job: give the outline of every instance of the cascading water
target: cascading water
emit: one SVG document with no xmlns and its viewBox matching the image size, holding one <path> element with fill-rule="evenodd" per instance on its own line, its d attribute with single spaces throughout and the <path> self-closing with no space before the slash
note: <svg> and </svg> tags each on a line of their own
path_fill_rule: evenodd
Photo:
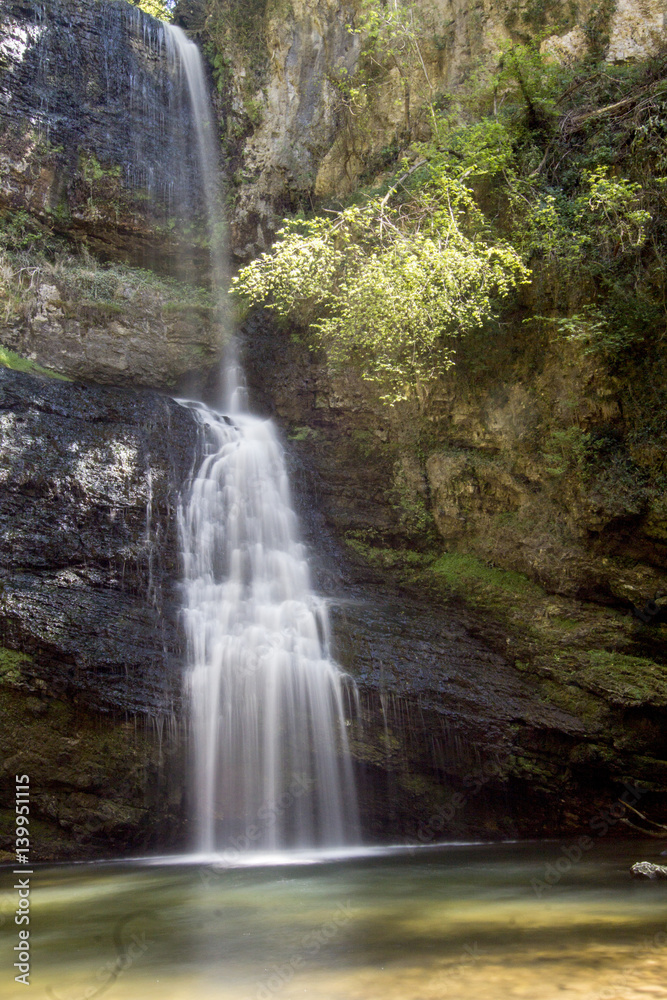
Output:
<svg viewBox="0 0 667 1000">
<path fill-rule="evenodd" d="M 181 507 L 180 526 L 184 561 L 189 672 L 188 677 L 195 759 L 196 849 L 207 854 L 232 850 L 341 845 L 359 840 L 355 789 L 348 747 L 346 714 L 355 690 L 329 654 L 326 604 L 312 593 L 304 549 L 299 542 L 282 450 L 271 423 L 246 413 L 244 385 L 235 359 L 227 360 L 223 414 L 200 403 L 187 402 L 201 426 L 205 455 Z M 169 51 L 177 55 L 190 96 L 197 132 L 204 192 L 210 219 L 213 284 L 223 298 L 224 253 L 217 223 L 217 167 L 211 117 L 198 50 L 178 28 L 166 26 Z"/>
</svg>

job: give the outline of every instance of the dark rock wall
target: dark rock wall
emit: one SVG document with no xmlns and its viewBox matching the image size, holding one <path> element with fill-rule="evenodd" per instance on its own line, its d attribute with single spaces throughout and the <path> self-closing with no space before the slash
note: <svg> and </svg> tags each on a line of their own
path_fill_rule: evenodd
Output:
<svg viewBox="0 0 667 1000">
<path fill-rule="evenodd" d="M 2 610 L 4 640 L 23 651 L 59 664 L 51 683 L 76 686 L 77 698 L 87 691 L 90 702 L 143 710 L 164 707 L 162 692 L 179 673 L 180 641 L 177 625 L 179 563 L 176 521 L 178 493 L 189 473 L 196 453 L 197 430 L 186 409 L 166 397 L 45 380 L 0 369 L 0 425 L 2 429 L 0 547 L 3 571 Z"/>
<path fill-rule="evenodd" d="M 57 230 L 82 239 L 101 253 L 147 263 L 156 260 L 177 270 L 186 247 L 181 229 L 186 221 L 190 231 L 201 213 L 201 188 L 191 110 L 174 61 L 168 58 L 164 26 L 124 0 L 47 0 L 0 0 L 0 208 L 27 210 Z"/>
<path fill-rule="evenodd" d="M 122 849 L 154 839 L 166 813 L 171 815 L 171 835 L 181 817 L 180 754 L 166 736 L 180 713 L 183 649 L 179 620 L 177 513 L 179 490 L 188 477 L 197 449 L 197 429 L 187 410 L 166 397 L 37 378 L 0 368 L 0 557 L 3 575 L 0 584 L 0 692 L 10 724 L 3 727 L 4 768 L 1 779 L 8 793 L 16 769 L 32 773 L 39 792 L 36 818 L 66 827 L 80 845 L 105 844 Z M 170 746 L 170 765 L 156 778 L 161 758 Z M 161 787 L 161 801 L 147 809 Z"/>
</svg>

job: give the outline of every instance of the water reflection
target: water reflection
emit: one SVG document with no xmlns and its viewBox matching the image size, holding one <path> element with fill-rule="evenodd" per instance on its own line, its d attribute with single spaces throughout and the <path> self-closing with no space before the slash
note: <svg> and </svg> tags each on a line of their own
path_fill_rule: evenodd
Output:
<svg viewBox="0 0 667 1000">
<path fill-rule="evenodd" d="M 558 856 L 558 844 L 462 846 L 352 858 L 327 863 L 224 868 L 210 865 L 138 864 L 37 869 L 33 880 L 31 996 L 63 1000 L 88 1000 L 93 997 L 241 1000 L 294 1000 L 305 996 L 317 1000 L 440 1000 L 445 997 L 487 1000 L 516 997 L 544 1000 L 563 996 L 599 1000 L 667 997 L 667 911 L 663 885 L 631 881 L 628 872 L 631 861 L 655 855 L 655 845 L 637 843 L 601 844 L 545 892 L 537 894 L 533 883 Z M 18 986 L 6 975 L 0 987 L 1 998 L 17 997 Z M 6 939 L 14 937 L 14 925 L 5 924 Z"/>
</svg>

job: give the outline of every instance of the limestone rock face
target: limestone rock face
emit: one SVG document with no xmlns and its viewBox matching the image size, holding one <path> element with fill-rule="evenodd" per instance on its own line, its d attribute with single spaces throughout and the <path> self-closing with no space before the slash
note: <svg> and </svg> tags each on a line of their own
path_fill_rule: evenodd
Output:
<svg viewBox="0 0 667 1000">
<path fill-rule="evenodd" d="M 337 0 L 307 1 L 295 4 L 289 18 L 276 14 L 267 18 L 265 44 L 268 57 L 267 83 L 255 96 L 263 120 L 244 145 L 242 175 L 253 180 L 238 187 L 231 223 L 232 248 L 237 257 L 246 259 L 267 248 L 280 216 L 314 188 L 320 165 L 343 122 L 336 79 L 353 71 L 360 47 L 359 37 L 346 30 L 349 13 Z M 237 98 L 241 111 L 244 102 Z"/>
<path fill-rule="evenodd" d="M 28 359 L 72 379 L 103 384 L 141 386 L 171 390 L 191 372 L 218 364 L 221 347 L 221 332 L 208 310 L 177 301 L 178 292 L 156 279 L 132 284 L 124 283 L 123 275 L 133 276 L 134 272 L 103 270 L 92 261 L 74 268 L 74 281 L 65 266 L 53 275 L 46 269 L 35 268 L 30 293 L 0 320 L 0 344 Z M 101 300 L 76 288 L 76 277 L 108 285 L 109 297 Z"/>
<path fill-rule="evenodd" d="M 231 148 L 233 206 L 230 219 L 232 252 L 245 261 L 267 249 L 283 216 L 301 206 L 310 206 L 312 199 L 337 200 L 350 194 L 365 171 L 376 174 L 392 148 L 404 148 L 409 137 L 425 138 L 429 130 L 422 104 L 457 87 L 476 66 L 496 69 L 502 45 L 547 33 L 542 48 L 565 62 L 588 55 L 592 39 L 607 38 L 605 57 L 611 62 L 649 58 L 665 42 L 665 0 L 617 0 L 603 10 L 589 0 L 573 6 L 557 2 L 536 6 L 519 0 L 487 0 L 473 5 L 466 0 L 418 0 L 414 8 L 421 54 L 400 67 L 391 59 L 371 59 L 363 54 L 363 36 L 354 29 L 359 22 L 359 5 L 338 0 L 299 0 L 286 4 L 271 0 L 255 2 L 252 32 L 243 29 L 243 4 L 238 0 L 205 0 L 206 31 L 227 64 L 218 82 L 227 99 L 226 132 Z"/>
<path fill-rule="evenodd" d="M 641 414 L 621 413 L 619 386 L 582 353 L 556 340 L 526 377 L 525 359 L 497 374 L 475 387 L 462 362 L 433 392 L 426 405 L 382 406 L 367 383 L 349 369 L 332 376 L 312 357 L 307 361 L 260 320 L 250 320 L 247 363 L 259 406 L 267 406 L 313 456 L 322 477 L 318 488 L 322 510 L 335 532 L 353 544 L 420 546 L 433 544 L 469 552 L 505 569 L 525 573 L 552 592 L 626 606 L 639 605 L 667 586 L 667 525 L 659 470 L 645 445 Z"/>
<path fill-rule="evenodd" d="M 365 730 L 354 738 L 353 751 L 361 771 L 364 823 L 377 837 L 412 831 L 464 787 L 480 790 L 447 816 L 446 829 L 457 836 L 544 835 L 548 829 L 586 829 L 590 817 L 618 798 L 620 775 L 642 784 L 649 814 L 660 820 L 667 773 L 662 761 L 667 692 L 663 614 L 639 618 L 630 611 L 666 587 L 667 549 L 654 535 L 662 506 L 661 480 L 652 481 L 632 440 L 630 407 L 621 418 L 610 379 L 587 358 L 557 341 L 533 360 L 530 380 L 516 344 L 504 362 L 490 357 L 487 380 L 461 362 L 424 403 L 381 406 L 373 389 L 350 368 L 330 374 L 319 358 L 257 313 L 245 326 L 245 362 L 254 408 L 273 416 L 284 429 L 289 449 L 291 484 L 318 588 L 330 597 L 334 654 L 361 686 Z"/>
<path fill-rule="evenodd" d="M 663 0 L 617 0 L 610 22 L 610 42 L 606 55 L 607 61 L 616 63 L 631 60 L 645 59 L 656 53 L 664 42 L 667 25 L 667 6 Z"/>
</svg>

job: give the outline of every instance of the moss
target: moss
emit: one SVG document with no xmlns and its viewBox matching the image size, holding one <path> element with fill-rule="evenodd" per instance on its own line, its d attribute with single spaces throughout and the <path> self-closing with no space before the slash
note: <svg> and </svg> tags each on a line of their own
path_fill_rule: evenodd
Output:
<svg viewBox="0 0 667 1000">
<path fill-rule="evenodd" d="M 429 795 L 434 797 L 437 790 L 437 786 L 423 775 L 402 773 L 398 776 L 397 781 L 398 785 L 405 791 L 416 796 L 422 796 Z"/>
<path fill-rule="evenodd" d="M 524 575 L 513 571 L 499 569 L 486 564 L 474 556 L 449 552 L 442 555 L 430 566 L 430 572 L 442 579 L 453 592 L 463 595 L 481 590 L 488 592 L 525 597 L 542 598 L 546 596 L 544 590 Z"/>
<path fill-rule="evenodd" d="M 32 662 L 28 655 L 4 647 L 0 647 L 0 685 L 4 685 L 12 687 L 19 686 L 22 682 L 21 667 Z"/>
<path fill-rule="evenodd" d="M 522 756 L 509 755 L 505 764 L 505 774 L 528 780 L 537 787 L 544 785 L 551 788 L 554 780 L 560 777 L 564 777 L 561 766 L 557 763 L 551 764 Z"/>
<path fill-rule="evenodd" d="M 321 430 L 307 426 L 299 426 L 292 429 L 288 435 L 289 440 L 297 442 L 321 440 L 322 436 Z"/>
<path fill-rule="evenodd" d="M 159 746 L 148 730 L 132 721 L 124 722 L 92 715 L 84 709 L 44 697 L 40 699 L 40 711 L 34 711 L 36 699 L 9 685 L 0 688 L 0 712 L 4 718 L 0 737 L 0 755 L 7 758 L 15 756 L 41 793 L 46 793 L 47 819 L 53 816 L 51 801 L 58 808 L 71 813 L 72 828 L 85 832 L 89 819 L 90 809 L 82 800 L 79 807 L 74 800 L 85 796 L 93 807 L 93 819 L 99 833 L 103 833 L 103 821 L 111 801 L 115 811 L 131 809 L 135 814 L 143 813 L 153 795 L 147 779 L 159 769 Z M 21 655 L 3 649 L 1 658 L 14 667 Z M 48 853 L 40 842 L 41 855 Z"/>
<path fill-rule="evenodd" d="M 380 450 L 387 450 L 387 444 L 376 434 L 370 431 L 356 429 L 352 431 L 350 439 L 356 451 L 364 458 L 370 458 L 376 456 Z"/>
<path fill-rule="evenodd" d="M 45 376 L 56 379 L 69 381 L 70 379 L 63 375 L 43 367 L 37 363 L 23 357 L 10 350 L 0 346 L 0 365 L 13 370 L 32 374 Z"/>
<path fill-rule="evenodd" d="M 565 632 L 570 633 L 578 630 L 581 626 L 581 622 L 570 618 L 558 616 L 551 616 L 548 623 L 559 632 Z"/>
<path fill-rule="evenodd" d="M 365 562 L 374 567 L 381 569 L 396 569 L 409 572 L 416 569 L 422 569 L 430 565 L 435 557 L 433 553 L 419 551 L 408 549 L 398 549 L 382 547 L 378 544 L 374 544 L 377 540 L 374 532 L 370 530 L 354 530 L 346 533 L 344 539 L 346 546 Z"/>
<path fill-rule="evenodd" d="M 667 706 L 667 668 L 649 659 L 601 650 L 589 650 L 586 654 L 588 664 L 577 677 L 578 683 L 604 696 L 613 703 L 630 706 L 646 704 L 657 706 Z"/>
<path fill-rule="evenodd" d="M 615 751 L 612 747 L 603 745 L 582 743 L 570 751 L 569 760 L 574 765 L 595 766 L 613 765 L 617 759 L 617 755 Z"/>
<path fill-rule="evenodd" d="M 565 684 L 550 680 L 543 680 L 539 686 L 540 696 L 545 700 L 590 725 L 595 726 L 601 721 L 606 714 L 605 704 L 598 698 L 574 684 Z"/>
<path fill-rule="evenodd" d="M 65 315 L 69 318 L 93 322 L 99 322 L 105 319 L 109 319 L 115 316 L 123 315 L 130 312 L 129 306 L 120 302 L 99 300 L 87 301 L 80 301 L 67 303 L 64 310 Z"/>
<path fill-rule="evenodd" d="M 162 305 L 162 312 L 169 315 L 174 314 L 179 314 L 188 315 L 194 312 L 202 318 L 211 318 L 215 313 L 216 307 L 213 303 L 197 302 L 186 302 L 168 301 Z"/>
<path fill-rule="evenodd" d="M 386 766 L 389 758 L 402 754 L 404 744 L 393 733 L 369 726 L 368 721 L 362 734 L 352 734 L 349 738 L 349 745 L 352 756 L 357 760 L 380 767 Z"/>
<path fill-rule="evenodd" d="M 421 491 L 418 485 L 408 474 L 403 464 L 399 461 L 395 465 L 391 494 L 393 499 L 392 506 L 399 517 L 400 523 L 412 534 L 420 537 L 428 542 L 434 543 L 438 537 L 434 519 L 429 509 L 425 492 Z"/>
</svg>

